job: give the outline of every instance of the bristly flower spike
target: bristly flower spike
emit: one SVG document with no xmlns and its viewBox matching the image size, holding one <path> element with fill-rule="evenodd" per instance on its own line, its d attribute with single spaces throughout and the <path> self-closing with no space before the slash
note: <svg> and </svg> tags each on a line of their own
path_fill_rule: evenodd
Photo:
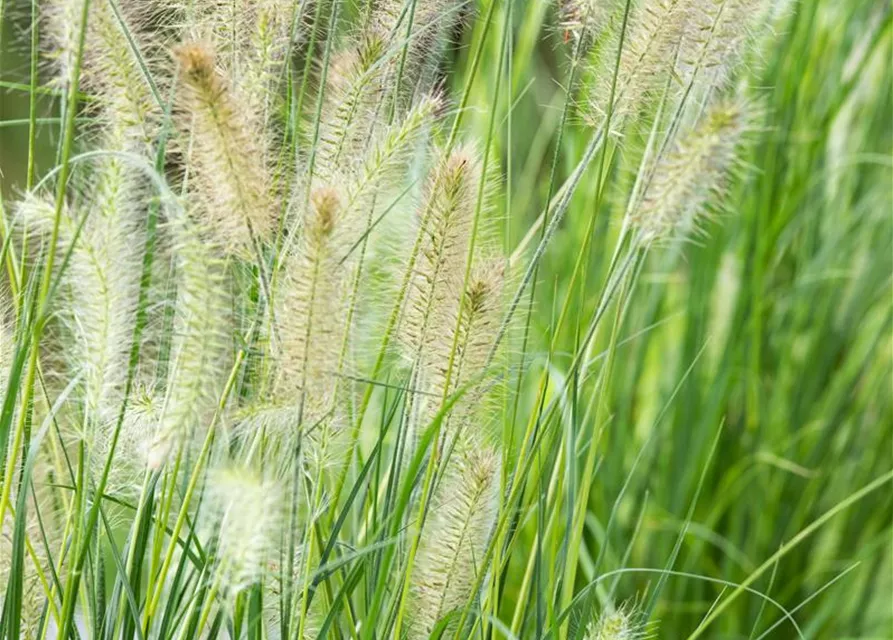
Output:
<svg viewBox="0 0 893 640">
<path fill-rule="evenodd" d="M 612 133 L 618 134 L 628 118 L 636 115 L 645 99 L 664 83 L 672 69 L 674 53 L 687 27 L 692 3 L 697 0 L 643 0 L 631 13 L 625 36 L 621 41 L 618 37 L 616 45 L 606 47 L 605 52 L 610 55 L 601 55 L 591 106 L 594 113 L 593 124 L 599 125 L 610 116 Z M 622 47 L 614 80 L 616 52 L 622 41 Z"/>
<path fill-rule="evenodd" d="M 149 468 L 159 468 L 177 447 L 187 445 L 195 431 L 211 416 L 222 392 L 231 354 L 231 310 L 230 293 L 227 287 L 225 262 L 216 255 L 218 248 L 207 240 L 196 225 L 187 219 L 171 222 L 170 229 L 175 239 L 178 280 L 171 367 L 158 430 L 148 454 Z"/>
<path fill-rule="evenodd" d="M 476 200 L 480 171 L 477 157 L 471 148 L 459 147 L 439 162 L 430 175 L 423 200 L 418 212 L 418 220 L 422 242 L 417 266 L 408 290 L 401 330 L 401 337 L 407 358 L 412 362 L 429 351 L 438 330 L 444 328 L 450 296 L 461 283 Z"/>
<path fill-rule="evenodd" d="M 646 640 L 652 637 L 651 626 L 644 620 L 641 612 L 634 606 L 624 604 L 617 608 L 612 607 L 599 615 L 597 619 L 589 624 L 586 629 L 585 640 Z"/>
<path fill-rule="evenodd" d="M 242 467 L 223 467 L 213 472 L 209 481 L 210 502 L 219 532 L 218 545 L 216 551 L 217 565 L 216 570 L 217 578 L 226 593 L 233 595 L 261 579 L 278 541 L 283 501 L 277 484 L 264 478 L 259 472 Z"/>
<path fill-rule="evenodd" d="M 429 521 L 426 525 L 411 582 L 411 617 L 408 636 L 410 640 L 428 638 L 437 622 L 450 613 L 465 605 L 477 578 L 484 569 L 482 563 L 499 508 L 500 458 L 495 451 L 485 448 L 458 448 L 451 457 L 429 513 Z"/>
<path fill-rule="evenodd" d="M 673 149 L 658 162 L 640 203 L 631 217 L 632 224 L 638 228 L 641 242 L 647 244 L 698 229 L 700 220 L 713 204 L 723 196 L 729 176 L 738 164 L 741 145 L 755 120 L 755 107 L 739 97 L 721 100 L 712 105 L 690 132 L 682 136 Z"/>
<path fill-rule="evenodd" d="M 693 3 L 689 21 L 683 37 L 679 55 L 680 74 L 684 80 L 695 79 L 700 85 L 708 88 L 724 86 L 732 76 L 744 56 L 748 43 L 754 41 L 754 30 L 764 18 L 767 0 L 700 0 Z"/>
<path fill-rule="evenodd" d="M 224 76 L 216 67 L 216 56 L 210 44 L 195 41 L 179 45 L 174 52 L 179 65 L 178 123 L 190 144 L 188 158 L 189 182 L 206 218 L 206 224 L 220 246 L 233 254 L 254 255 L 252 242 L 269 240 L 275 228 L 275 210 L 269 194 L 271 184 L 265 162 L 262 133 L 256 130 L 254 118 L 246 117 L 249 108 L 240 102 Z"/>
<path fill-rule="evenodd" d="M 561 31 L 566 42 L 572 38 L 576 40 L 581 40 L 581 53 L 585 53 L 602 33 L 618 6 L 618 0 L 557 0 L 558 16 L 558 26 Z"/>
</svg>

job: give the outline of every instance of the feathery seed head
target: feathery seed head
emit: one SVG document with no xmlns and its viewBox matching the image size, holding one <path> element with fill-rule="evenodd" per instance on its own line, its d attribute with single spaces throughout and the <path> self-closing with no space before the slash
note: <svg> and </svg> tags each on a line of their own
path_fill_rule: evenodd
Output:
<svg viewBox="0 0 893 640">
<path fill-rule="evenodd" d="M 188 220 L 171 221 L 170 227 L 176 243 L 178 282 L 172 359 L 164 405 L 161 414 L 159 428 L 148 454 L 149 468 L 159 468 L 173 450 L 188 443 L 195 430 L 207 421 L 220 397 L 228 370 L 231 335 L 231 301 L 226 279 L 226 263 L 216 256 L 217 247 L 205 239 L 195 224 Z"/>
<path fill-rule="evenodd" d="M 384 42 L 372 35 L 361 40 L 360 46 L 337 53 L 330 62 L 326 75 L 325 100 L 320 119 L 316 172 L 326 180 L 337 174 L 351 171 L 356 163 L 362 159 L 370 138 L 382 123 L 386 114 L 382 106 L 385 68 L 380 59 L 385 51 Z"/>
<path fill-rule="evenodd" d="M 30 491 L 27 500 L 27 513 L 14 515 L 8 509 L 0 523 L 0 601 L 9 602 L 7 588 L 11 585 L 10 574 L 14 571 L 20 574 L 21 583 L 19 619 L 20 629 L 19 637 L 25 640 L 37 640 L 44 621 L 46 596 L 40 579 L 50 571 L 51 563 L 47 556 L 46 547 L 37 541 L 42 540 L 45 535 L 49 537 L 48 544 L 55 545 L 59 543 L 59 536 L 56 529 L 50 527 L 50 521 L 53 517 L 52 510 Z M 26 551 L 21 558 L 21 564 L 15 563 L 13 544 L 18 517 L 24 518 L 26 540 L 33 540 L 33 554 Z M 14 505 L 17 500 L 18 478 L 15 478 L 15 483 L 11 488 L 9 498 Z M 36 483 L 31 485 L 36 491 Z"/>
<path fill-rule="evenodd" d="M 697 73 L 700 85 L 707 87 L 720 87 L 726 84 L 740 62 L 749 41 L 753 40 L 753 30 L 764 15 L 766 0 L 701 0 L 693 3 L 689 21 L 680 47 L 679 62 L 683 77 L 691 77 Z"/>
<path fill-rule="evenodd" d="M 652 636 L 649 625 L 644 619 L 640 610 L 631 605 L 624 604 L 617 608 L 613 607 L 601 613 L 597 619 L 589 624 L 586 631 L 585 640 L 646 640 Z"/>
<path fill-rule="evenodd" d="M 710 206 L 723 195 L 729 176 L 736 168 L 742 142 L 754 123 L 756 109 L 741 98 L 723 99 L 712 105 L 690 132 L 683 136 L 666 156 L 659 160 L 637 210 L 630 220 L 638 226 L 643 244 L 667 238 L 677 233 L 697 229 L 700 218 L 708 211 Z"/>
<path fill-rule="evenodd" d="M 381 38 L 390 45 L 393 53 L 388 74 L 389 84 L 388 89 L 391 99 L 396 100 L 398 108 L 405 108 L 407 95 L 431 92 L 436 84 L 437 67 L 449 43 L 450 34 L 460 20 L 463 9 L 468 3 L 463 0 L 385 0 L 376 5 L 371 15 L 367 32 Z M 400 75 L 400 86 L 396 86 L 397 76 Z"/>
<path fill-rule="evenodd" d="M 494 257 L 481 257 L 474 263 L 464 297 L 458 288 L 453 288 L 452 299 L 447 313 L 449 325 L 445 337 L 439 338 L 433 345 L 434 361 L 430 364 L 435 370 L 442 371 L 449 357 L 453 342 L 452 338 L 458 322 L 459 335 L 456 344 L 455 365 L 450 386 L 452 391 L 484 372 L 491 347 L 495 340 L 502 317 L 502 309 L 505 281 L 505 259 Z M 462 301 L 462 313 L 458 312 L 460 297 Z M 435 379 L 440 379 L 439 372 Z"/>
<path fill-rule="evenodd" d="M 459 147 L 439 162 L 430 175 L 418 213 L 422 241 L 415 272 L 408 291 L 401 329 L 401 337 L 408 358 L 413 361 L 429 351 L 433 340 L 447 328 L 450 296 L 459 288 L 464 274 L 465 260 L 474 213 L 480 172 L 476 154 L 470 148 Z"/>
<path fill-rule="evenodd" d="M 134 390 L 131 394 L 116 442 L 114 463 L 110 469 L 110 474 L 107 482 L 110 489 L 117 493 L 133 496 L 138 495 L 140 488 L 138 484 L 149 463 L 149 457 L 155 436 L 158 430 L 161 413 L 161 398 L 154 395 L 150 389 L 143 387 Z M 93 458 L 97 475 L 101 473 L 110 448 L 114 423 L 110 421 L 97 438 Z"/>
<path fill-rule="evenodd" d="M 486 448 L 469 448 L 461 447 L 454 452 L 448 463 L 435 497 L 419 550 L 417 564 L 411 580 L 412 617 L 408 635 L 411 640 L 427 638 L 438 621 L 451 612 L 464 605 L 479 574 L 483 569 L 481 565 L 499 507 L 499 483 L 500 457 L 494 450 Z"/>
<path fill-rule="evenodd" d="M 216 553 L 218 578 L 225 589 L 232 595 L 256 582 L 262 577 L 272 553 L 276 549 L 281 524 L 282 498 L 277 484 L 262 477 L 258 472 L 242 467 L 230 467 L 216 470 L 209 480 L 210 501 L 219 531 L 219 539 Z"/>
<path fill-rule="evenodd" d="M 665 82 L 671 70 L 675 50 L 687 28 L 692 4 L 698 0 L 643 0 L 631 14 L 623 44 L 614 82 L 615 53 L 621 42 L 618 34 L 614 34 L 616 45 L 607 47 L 606 51 L 611 54 L 601 56 L 591 103 L 593 125 L 599 125 L 610 113 L 612 134 L 619 134 L 626 120 L 635 116 L 651 93 Z"/>
<path fill-rule="evenodd" d="M 343 320 L 349 300 L 349 271 L 341 261 L 349 247 L 348 240 L 352 231 L 346 227 L 341 197 L 337 188 L 324 185 L 312 189 L 309 204 L 305 210 L 299 239 L 286 257 L 276 299 L 278 306 L 276 313 L 277 334 L 275 358 L 276 372 L 273 387 L 273 403 L 293 406 L 303 425 L 315 425 L 333 411 L 338 365 L 350 328 L 344 325 Z"/>
<path fill-rule="evenodd" d="M 208 44 L 199 42 L 188 42 L 174 48 L 173 53 L 180 66 L 181 71 L 190 84 L 203 91 L 212 91 L 217 89 L 215 81 L 215 69 L 216 59 L 213 50 Z"/>
<path fill-rule="evenodd" d="M 89 214 L 63 206 L 58 233 L 59 249 L 69 252 L 69 260 L 60 278 L 65 285 L 59 316 L 73 339 L 75 348 L 66 352 L 70 371 L 81 373 L 84 407 L 87 412 L 90 438 L 103 438 L 96 428 L 108 428 L 122 400 L 139 289 L 138 251 L 133 244 L 136 211 L 129 200 L 138 201 L 126 192 L 127 181 L 117 163 L 102 163 L 95 178 L 84 190 L 91 190 L 94 197 Z M 56 207 L 47 195 L 30 193 L 19 203 L 18 213 L 25 224 L 45 235 L 51 230 Z"/>
<path fill-rule="evenodd" d="M 243 255 L 251 254 L 253 242 L 269 240 L 275 226 L 275 207 L 270 196 L 270 183 L 263 147 L 263 133 L 257 130 L 257 120 L 251 117 L 249 108 L 240 100 L 216 65 L 216 55 L 210 44 L 198 41 L 183 43 L 174 49 L 174 55 L 179 65 L 178 123 L 182 131 L 190 140 L 188 152 L 189 182 L 207 220 L 207 226 L 221 247 L 228 251 Z"/>
<path fill-rule="evenodd" d="M 575 39 L 582 39 L 581 46 L 581 52 L 585 52 L 601 34 L 618 5 L 617 0 L 557 0 L 558 16 L 558 26 L 564 33 L 565 41 L 571 37 Z"/>
<path fill-rule="evenodd" d="M 337 191 L 334 187 L 325 186 L 315 189 L 311 195 L 311 212 L 306 231 L 319 241 L 331 235 L 336 224 L 340 208 L 340 198 Z"/>
<path fill-rule="evenodd" d="M 154 33 L 145 28 L 146 12 L 138 3 L 122 2 L 116 13 L 109 2 L 90 2 L 80 72 L 80 88 L 92 94 L 89 105 L 98 111 L 99 133 L 103 147 L 119 150 L 147 152 L 155 136 L 161 110 L 151 93 L 148 80 L 144 77 L 137 55 L 151 63 L 157 55 L 158 46 Z M 57 81 L 63 85 L 70 82 L 80 42 L 80 29 L 84 0 L 51 0 L 46 6 L 48 39 L 53 44 L 48 54 L 55 64 Z M 166 80 L 158 73 L 155 78 L 156 83 Z"/>
</svg>

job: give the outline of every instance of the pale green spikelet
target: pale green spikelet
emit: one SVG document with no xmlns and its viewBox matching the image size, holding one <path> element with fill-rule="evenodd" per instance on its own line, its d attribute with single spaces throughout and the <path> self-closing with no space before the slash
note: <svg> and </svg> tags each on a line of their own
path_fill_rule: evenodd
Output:
<svg viewBox="0 0 893 640">
<path fill-rule="evenodd" d="M 231 355 L 231 305 L 226 274 L 226 264 L 217 254 L 218 248 L 205 237 L 194 224 L 186 220 L 171 222 L 170 227 L 174 239 L 178 281 L 175 313 L 174 336 L 165 398 L 158 431 L 148 453 L 149 468 L 160 467 L 173 450 L 188 443 L 196 429 L 206 425 L 221 395 L 228 372 Z"/>
<path fill-rule="evenodd" d="M 639 609 L 635 605 L 625 604 L 618 607 L 612 606 L 604 611 L 593 621 L 587 627 L 584 640 L 646 640 L 653 637 L 652 625 L 647 622 Z"/>
<path fill-rule="evenodd" d="M 712 204 L 721 198 L 729 175 L 736 167 L 742 141 L 752 126 L 755 108 L 740 98 L 722 99 L 712 105 L 692 130 L 682 136 L 671 151 L 656 164 L 651 181 L 630 221 L 639 229 L 641 241 L 646 244 L 679 234 L 697 230 L 700 220 Z"/>
<path fill-rule="evenodd" d="M 683 78 L 688 78 L 697 73 L 700 85 L 710 87 L 721 87 L 726 84 L 740 63 L 748 43 L 754 40 L 754 32 L 765 13 L 766 0 L 703 0 L 694 3 L 680 49 L 679 62 Z"/>
<path fill-rule="evenodd" d="M 220 467 L 212 472 L 208 482 L 209 503 L 214 516 L 215 528 L 219 533 L 216 550 L 216 578 L 226 594 L 233 595 L 259 581 L 267 570 L 279 538 L 283 500 L 277 483 L 265 478 L 261 473 L 243 466 L 230 466 Z"/>
<path fill-rule="evenodd" d="M 408 637 L 412 640 L 427 638 L 438 621 L 448 614 L 465 605 L 476 580 L 485 568 L 482 564 L 491 532 L 498 512 L 500 495 L 499 483 L 500 457 L 495 451 L 485 448 L 462 448 L 455 451 L 450 459 L 431 506 L 419 548 L 416 566 L 411 579 L 411 600 L 408 610 L 411 615 Z"/>
<path fill-rule="evenodd" d="M 142 28 L 143 17 L 132 2 L 122 3 L 121 20 L 116 16 L 108 2 L 91 2 L 89 37 L 85 51 L 84 84 L 98 96 L 102 110 L 102 119 L 108 123 L 102 130 L 102 144 L 106 147 L 151 155 L 151 149 L 161 117 L 161 108 L 151 91 L 148 78 L 144 76 L 128 38 L 132 40 L 139 53 L 149 65 L 153 62 L 152 58 L 158 55 L 158 44 L 153 41 L 151 31 Z M 166 77 L 156 72 L 152 79 L 163 88 L 167 83 Z"/>
<path fill-rule="evenodd" d="M 671 71 L 675 51 L 688 25 L 693 0 L 644 0 L 631 11 L 617 69 L 615 83 L 614 76 L 616 51 L 620 44 L 618 34 L 614 34 L 617 43 L 607 47 L 596 71 L 596 79 L 590 103 L 593 124 L 599 125 L 611 114 L 611 133 L 619 133 L 627 119 L 636 115 L 649 95 L 665 84 Z"/>
<path fill-rule="evenodd" d="M 461 285 L 479 186 L 480 167 L 477 156 L 471 148 L 460 147 L 441 159 L 431 172 L 417 216 L 422 241 L 417 264 L 406 297 L 400 336 L 406 357 L 412 362 L 429 352 L 434 340 L 443 337 L 435 335 L 449 322 L 445 316 L 450 297 Z"/>
<path fill-rule="evenodd" d="M 218 244 L 227 251 L 253 256 L 253 243 L 269 240 L 275 228 L 275 207 L 269 194 L 270 182 L 263 151 L 263 134 L 255 128 L 255 119 L 246 116 L 249 108 L 240 102 L 216 64 L 216 54 L 209 43 L 194 41 L 179 45 L 174 52 L 179 65 L 178 120 L 180 129 L 190 142 L 187 157 L 190 185 L 195 198 L 200 202 L 206 225 L 213 234 Z"/>
</svg>

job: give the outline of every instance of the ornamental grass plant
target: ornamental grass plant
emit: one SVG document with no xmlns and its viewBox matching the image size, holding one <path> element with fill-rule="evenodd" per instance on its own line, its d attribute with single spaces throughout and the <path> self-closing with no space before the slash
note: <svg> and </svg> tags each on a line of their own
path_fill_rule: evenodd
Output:
<svg viewBox="0 0 893 640">
<path fill-rule="evenodd" d="M 0 633 L 7 639 L 446 639 L 639 640 L 647 638 L 883 638 L 893 622 L 893 403 L 893 197 L 892 13 L 887 2 L 745 0 L 0 0 L 0 407 Z"/>
</svg>

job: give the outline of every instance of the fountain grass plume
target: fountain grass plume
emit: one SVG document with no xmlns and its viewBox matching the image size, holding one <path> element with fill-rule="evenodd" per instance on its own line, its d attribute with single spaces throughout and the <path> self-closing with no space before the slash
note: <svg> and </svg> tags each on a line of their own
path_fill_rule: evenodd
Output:
<svg viewBox="0 0 893 640">
<path fill-rule="evenodd" d="M 499 480 L 500 458 L 498 453 L 487 448 L 463 447 L 455 450 L 447 465 L 431 506 L 410 587 L 410 623 L 407 636 L 412 640 L 427 638 L 439 620 L 465 605 L 476 579 L 488 568 L 481 565 L 499 507 Z"/>
<path fill-rule="evenodd" d="M 631 222 L 639 229 L 641 242 L 647 244 L 698 231 L 703 219 L 721 200 L 731 176 L 740 165 L 741 146 L 756 121 L 759 108 L 738 95 L 718 100 L 708 108 L 691 130 L 681 134 L 668 153 L 659 159 L 639 205 L 631 217 Z"/>
<path fill-rule="evenodd" d="M 178 280 L 176 298 L 171 360 L 158 430 L 148 454 L 148 466 L 154 469 L 163 465 L 173 452 L 189 444 L 197 430 L 206 426 L 220 398 L 232 356 L 232 307 L 226 260 L 220 250 L 194 222 L 185 218 L 170 222 L 169 229 L 173 237 Z"/>
<path fill-rule="evenodd" d="M 268 241 L 276 227 L 276 210 L 270 194 L 270 182 L 263 145 L 263 133 L 256 128 L 257 120 L 245 115 L 251 112 L 231 87 L 230 83 L 217 66 L 217 57 L 211 43 L 191 40 L 176 47 L 174 53 L 178 66 L 179 87 L 177 101 L 177 123 L 182 133 L 189 142 L 186 152 L 189 184 L 194 198 L 199 202 L 205 224 L 225 251 L 242 256 L 254 255 L 254 243 Z"/>
<path fill-rule="evenodd" d="M 269 570 L 270 563 L 274 560 L 282 519 L 283 500 L 277 483 L 264 478 L 260 472 L 241 466 L 225 465 L 211 471 L 207 488 L 209 495 L 209 507 L 213 514 L 216 536 L 215 561 L 215 578 L 221 589 L 230 597 L 260 581 Z"/>
<path fill-rule="evenodd" d="M 636 117 L 650 96 L 664 85 L 673 68 L 675 52 L 688 26 L 693 3 L 700 0 L 644 0 L 632 8 L 623 38 L 619 29 L 610 31 L 611 42 L 604 47 L 593 70 L 596 79 L 591 88 L 588 118 L 593 126 L 599 127 L 609 116 L 611 120 L 610 132 L 619 135 L 628 119 Z M 619 63 L 616 58 L 619 47 Z"/>
</svg>

